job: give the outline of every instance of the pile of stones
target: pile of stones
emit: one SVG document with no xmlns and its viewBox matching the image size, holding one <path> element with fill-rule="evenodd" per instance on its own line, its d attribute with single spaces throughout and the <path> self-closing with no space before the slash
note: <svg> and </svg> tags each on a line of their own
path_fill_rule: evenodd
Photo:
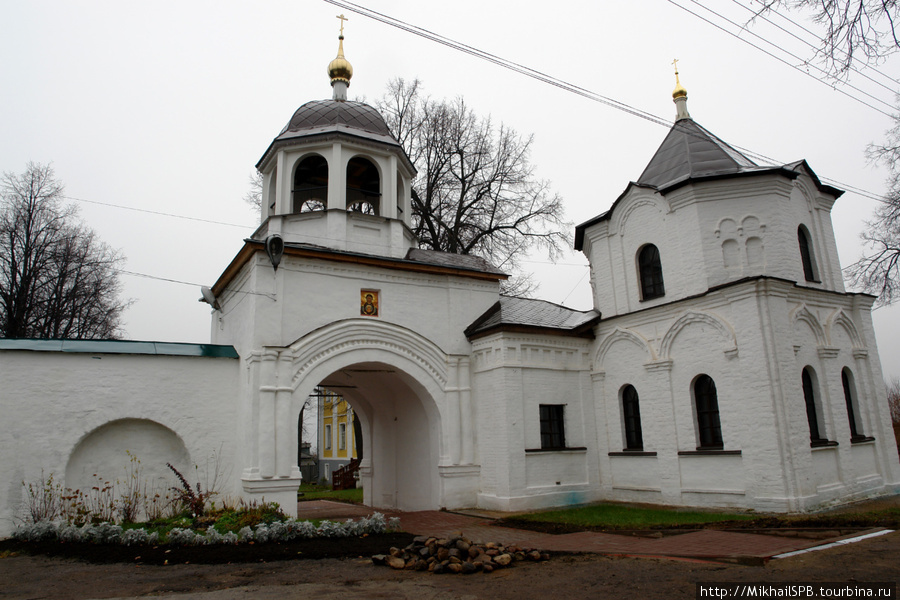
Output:
<svg viewBox="0 0 900 600">
<path fill-rule="evenodd" d="M 378 554 L 371 557 L 374 565 L 382 565 L 401 570 L 429 571 L 436 574 L 449 573 L 471 574 L 478 572 L 488 573 L 511 566 L 520 561 L 547 561 L 551 556 L 547 553 L 532 549 L 526 549 L 513 545 L 504 545 L 497 543 L 476 544 L 460 535 L 448 538 L 421 536 L 414 538 L 413 542 L 403 549 L 391 548 L 388 554 Z"/>
</svg>

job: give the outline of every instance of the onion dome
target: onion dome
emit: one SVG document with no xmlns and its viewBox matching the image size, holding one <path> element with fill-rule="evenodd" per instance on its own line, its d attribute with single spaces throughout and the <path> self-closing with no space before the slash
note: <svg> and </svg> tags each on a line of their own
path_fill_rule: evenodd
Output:
<svg viewBox="0 0 900 600">
<path fill-rule="evenodd" d="M 691 119 L 687 109 L 687 91 L 680 83 L 678 75 L 677 64 L 677 58 L 673 63 L 675 67 L 676 86 L 672 94 L 673 101 L 676 105 L 676 121 L 679 121 L 683 119 Z"/>
<path fill-rule="evenodd" d="M 353 70 L 349 61 L 344 57 L 343 46 L 344 37 L 340 34 L 339 39 L 339 47 L 337 57 L 330 62 L 328 66 L 328 74 L 331 80 L 332 87 L 337 82 L 345 82 L 348 86 L 353 74 Z"/>
</svg>

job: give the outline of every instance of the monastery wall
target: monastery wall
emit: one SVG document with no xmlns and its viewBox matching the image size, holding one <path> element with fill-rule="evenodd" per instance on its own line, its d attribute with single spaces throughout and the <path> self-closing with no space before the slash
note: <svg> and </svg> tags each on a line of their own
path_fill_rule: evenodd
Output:
<svg viewBox="0 0 900 600">
<path fill-rule="evenodd" d="M 165 462 L 171 462 L 193 483 L 211 484 L 217 468 L 220 493 L 233 496 L 240 492 L 234 443 L 237 419 L 237 388 L 238 360 L 230 358 L 61 352 L 4 351 L 0 351 L 0 396 L 4 425 L 0 430 L 0 451 L 5 458 L 0 467 L 0 480 L 5 483 L 0 495 L 0 536 L 10 535 L 25 498 L 22 482 L 35 483 L 52 475 L 55 483 L 84 490 L 100 481 L 126 480 L 131 455 L 139 459 L 143 479 L 153 490 L 162 490 L 177 483 Z"/>
</svg>

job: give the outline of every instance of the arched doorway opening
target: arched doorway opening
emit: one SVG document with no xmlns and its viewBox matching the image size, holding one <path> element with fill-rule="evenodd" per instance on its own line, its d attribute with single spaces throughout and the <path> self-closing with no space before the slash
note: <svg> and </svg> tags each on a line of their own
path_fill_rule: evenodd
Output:
<svg viewBox="0 0 900 600">
<path fill-rule="evenodd" d="M 332 370 L 311 389 L 324 389 L 340 395 L 349 406 L 359 423 L 362 441 L 359 482 L 363 490 L 363 501 L 368 506 L 406 510 L 422 510 L 438 508 L 438 473 L 440 425 L 435 402 L 425 386 L 399 366 L 379 361 L 352 362 Z M 352 421 L 348 419 L 345 434 L 348 438 L 354 435 Z M 340 442 L 338 429 L 332 429 L 332 447 Z M 332 427 L 341 426 L 336 420 Z"/>
</svg>

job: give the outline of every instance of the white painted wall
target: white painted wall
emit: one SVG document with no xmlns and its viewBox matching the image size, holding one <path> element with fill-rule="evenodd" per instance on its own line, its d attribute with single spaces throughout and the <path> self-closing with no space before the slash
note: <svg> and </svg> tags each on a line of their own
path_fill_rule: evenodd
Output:
<svg viewBox="0 0 900 600">
<path fill-rule="evenodd" d="M 129 450 L 141 460 L 147 480 L 163 477 L 173 486 L 175 482 L 164 463 L 171 460 L 192 480 L 198 475 L 192 467 L 198 464 L 202 483 L 206 483 L 205 471 L 216 455 L 220 472 L 221 493 L 233 496 L 240 492 L 237 458 L 233 441 L 237 428 L 237 389 L 238 359 L 221 358 L 54 352 L 0 351 L 0 403 L 3 426 L 0 430 L 0 447 L 5 458 L 0 467 L 0 479 L 4 486 L 0 495 L 0 535 L 9 535 L 24 498 L 22 482 L 33 482 L 48 475 L 67 486 L 83 486 L 95 473 L 109 481 L 124 477 Z"/>
</svg>

